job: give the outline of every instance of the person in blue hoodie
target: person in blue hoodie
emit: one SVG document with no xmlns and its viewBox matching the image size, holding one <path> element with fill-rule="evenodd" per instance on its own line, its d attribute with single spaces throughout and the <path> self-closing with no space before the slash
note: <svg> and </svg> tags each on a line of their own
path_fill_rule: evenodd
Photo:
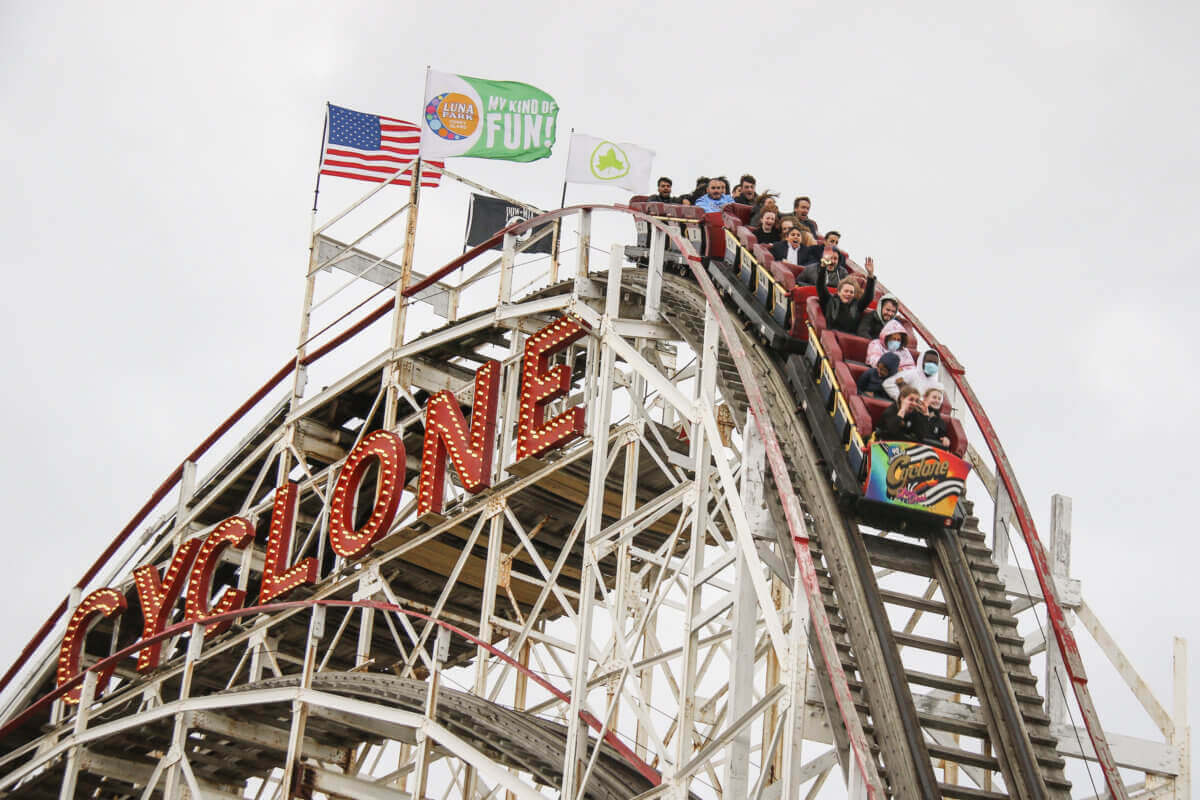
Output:
<svg viewBox="0 0 1200 800">
<path fill-rule="evenodd" d="M 857 391 L 860 396 L 874 397 L 881 400 L 887 401 L 891 400 L 884 387 L 884 382 L 899 370 L 899 356 L 894 352 L 887 352 L 880 357 L 874 366 L 869 368 L 859 376 L 857 383 Z"/>
<path fill-rule="evenodd" d="M 726 182 L 720 178 L 711 178 L 708 183 L 706 194 L 696 200 L 694 204 L 707 212 L 717 212 L 730 203 L 734 202 L 732 196 L 728 194 Z"/>
</svg>

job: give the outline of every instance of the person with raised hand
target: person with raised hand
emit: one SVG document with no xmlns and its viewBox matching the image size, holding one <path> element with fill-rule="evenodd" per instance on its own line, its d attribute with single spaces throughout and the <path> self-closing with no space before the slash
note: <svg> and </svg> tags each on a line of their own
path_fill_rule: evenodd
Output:
<svg viewBox="0 0 1200 800">
<path fill-rule="evenodd" d="M 826 324 L 829 329 L 852 334 L 856 333 L 858 323 L 864 309 L 874 295 L 875 273 L 873 258 L 867 257 L 864 266 L 869 276 L 861 297 L 857 296 L 859 287 L 856 280 L 848 276 L 838 281 L 836 293 L 830 295 L 826 289 L 828 277 L 832 271 L 823 261 L 818 272 L 816 284 L 818 301 L 826 318 Z M 830 267 L 837 262 L 830 261 Z"/>
</svg>

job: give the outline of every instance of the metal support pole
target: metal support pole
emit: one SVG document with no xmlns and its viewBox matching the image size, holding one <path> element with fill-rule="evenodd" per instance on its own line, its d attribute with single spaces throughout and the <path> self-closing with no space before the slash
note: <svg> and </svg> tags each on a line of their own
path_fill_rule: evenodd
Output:
<svg viewBox="0 0 1200 800">
<path fill-rule="evenodd" d="M 492 619 L 495 609 L 495 602 L 498 590 L 500 564 L 503 548 L 503 532 L 504 526 L 503 501 L 499 499 L 489 511 L 494 513 L 489 522 L 489 535 L 483 592 L 480 605 L 479 629 L 479 638 L 485 642 L 490 642 L 492 637 Z M 475 671 L 474 694 L 480 697 L 487 697 L 488 666 L 490 661 L 490 654 L 484 647 L 478 646 L 475 662 Z M 476 770 L 468 764 L 464 777 L 464 798 L 474 798 L 478 778 Z M 506 245 L 511 236 L 506 234 Z"/>
<path fill-rule="evenodd" d="M 433 669 L 429 679 L 429 687 L 425 708 L 425 718 L 432 723 L 436 723 L 436 712 L 442 669 L 448 655 L 449 641 L 449 630 L 439 626 L 434 650 Z M 422 800 L 426 795 L 429 763 L 432 752 L 432 742 L 423 730 L 418 730 L 417 759 L 415 774 L 415 784 L 414 797 Z M 471 797 L 464 793 L 464 797 Z"/>
<path fill-rule="evenodd" d="M 1173 645 L 1173 704 L 1172 715 L 1174 727 L 1171 743 L 1180 749 L 1180 771 L 1174 780 L 1174 793 L 1171 800 L 1191 800 L 1191 736 L 1188 721 L 1188 673 L 1187 640 L 1181 637 L 1175 637 Z"/>
<path fill-rule="evenodd" d="M 84 677 L 81 694 L 74 721 L 73 734 L 76 740 L 85 732 L 95 698 L 98 675 L 93 671 L 87 671 Z M 72 745 L 68 751 L 63 780 L 60 789 L 60 800 L 75 800 L 77 782 L 82 745 L 77 743 Z"/>
<path fill-rule="evenodd" d="M 666 237 L 664 232 L 657 228 L 652 228 L 648 263 L 648 268 L 646 298 L 646 311 L 644 317 L 647 321 L 656 321 L 660 319 L 659 310 L 664 262 L 665 243 Z"/>
<path fill-rule="evenodd" d="M 788 705 L 785 723 L 782 757 L 783 797 L 798 797 L 801 783 L 802 745 L 806 735 L 806 701 L 809 676 L 809 639 L 810 611 L 799 571 L 796 569 L 791 590 L 791 625 L 788 640 L 788 661 L 785 676 L 788 686 Z"/>
<path fill-rule="evenodd" d="M 401 275 L 400 282 L 396 290 L 391 343 L 393 353 L 403 344 L 408 306 L 403 294 L 411 280 L 417 222 L 419 209 L 421 170 L 422 163 L 419 157 L 413 167 L 409 201 L 409 208 L 405 238 L 405 247 L 401 265 Z M 397 385 L 399 378 L 399 364 L 391 360 L 385 371 L 386 392 L 384 412 L 384 428 L 390 430 L 395 426 L 400 393 Z"/>
<path fill-rule="evenodd" d="M 734 600 L 731 616 L 733 633 L 727 719 L 740 719 L 750 708 L 753 702 L 753 693 L 757 636 L 757 605 L 749 570 L 757 566 L 748 563 L 745 553 L 739 548 L 736 555 Z M 741 494 L 750 529 L 764 530 L 770 525 L 769 513 L 764 498 L 765 472 L 765 453 L 756 423 L 751 416 L 746 422 L 743 438 Z M 725 789 L 728 797 L 748 797 L 751 726 L 747 726 L 734 737 L 730 747 Z"/>
<path fill-rule="evenodd" d="M 170 748 L 164 757 L 168 762 L 163 797 L 168 798 L 175 798 L 181 795 L 182 762 L 185 757 L 184 749 L 193 712 L 185 712 L 176 713 Z M 188 699 L 197 661 L 202 653 L 204 634 L 204 625 L 198 623 L 192 625 L 179 692 L 179 700 L 183 701 Z"/>
<path fill-rule="evenodd" d="M 288 748 L 284 768 L 282 786 L 285 799 L 292 796 L 297 777 L 308 712 L 308 704 L 295 699 L 292 704 L 292 719 L 289 731 Z M 318 649 L 324 630 L 325 607 L 313 606 L 304 661 L 301 677 L 301 688 L 306 689 L 311 688 L 316 666 Z"/>
<path fill-rule="evenodd" d="M 1010 561 L 1011 557 L 1009 537 L 1007 533 L 1006 525 L 1012 520 L 1013 509 L 1011 501 L 1005 488 L 1002 483 L 997 482 L 996 493 L 994 500 L 992 548 L 995 562 L 1002 566 Z"/>
<path fill-rule="evenodd" d="M 592 212 L 587 209 L 582 209 L 579 216 L 577 263 L 576 278 L 586 278 L 589 270 L 589 256 L 591 237 Z"/>
<path fill-rule="evenodd" d="M 608 434 L 614 381 L 615 351 L 594 338 L 589 338 L 589 350 L 600 349 L 599 383 L 590 400 L 592 407 L 586 410 L 590 418 L 589 433 L 592 445 L 589 491 L 584 510 L 585 527 L 584 554 L 580 584 L 575 659 L 570 705 L 567 720 L 568 732 L 564 757 L 562 797 L 566 800 L 582 797 L 582 787 L 579 783 L 585 758 L 587 730 L 579 715 L 586 707 L 590 659 L 592 619 L 596 587 L 594 542 L 603 529 L 603 505 L 608 456 Z M 611 254 L 606 312 L 601 322 L 601 334 L 606 333 L 612 320 L 619 315 L 619 289 L 622 258 L 619 249 L 615 248 Z M 590 228 L 590 215 L 581 219 L 581 252 L 586 249 L 583 245 L 586 230 Z M 586 275 L 586 259 L 581 255 L 580 270 Z"/>
<path fill-rule="evenodd" d="M 503 247 L 500 268 L 498 298 L 498 305 L 503 305 L 510 302 L 512 293 L 516 238 L 512 233 L 505 233 L 503 239 Z"/>
<path fill-rule="evenodd" d="M 1070 560 L 1072 505 L 1071 498 L 1055 493 L 1051 498 L 1050 565 L 1057 586 L 1064 586 L 1069 578 Z M 1067 718 L 1067 706 L 1069 699 L 1064 693 L 1071 680 L 1066 673 L 1061 651 L 1047 620 L 1044 632 L 1046 643 L 1046 708 L 1052 724 L 1063 723 Z M 1064 609 L 1064 615 L 1069 625 L 1072 620 L 1072 612 Z"/>
<path fill-rule="evenodd" d="M 700 630 L 694 624 L 702 614 L 701 586 L 698 580 L 703 570 L 709 513 L 709 489 L 711 470 L 710 447 L 720 447 L 720 442 L 710 442 L 702 424 L 692 424 L 690 457 L 695 465 L 696 495 L 688 554 L 687 598 L 685 602 L 682 655 L 680 667 L 680 700 L 675 745 L 675 766 L 686 764 L 691 759 L 693 751 L 693 737 L 696 715 L 696 697 Z M 695 387 L 695 400 L 698 405 L 715 406 L 716 371 L 719 345 L 719 329 L 711 308 L 706 308 L 703 346 L 698 356 L 699 372 Z M 688 797 L 687 782 L 683 781 L 672 787 L 671 797 L 684 800 Z"/>
</svg>

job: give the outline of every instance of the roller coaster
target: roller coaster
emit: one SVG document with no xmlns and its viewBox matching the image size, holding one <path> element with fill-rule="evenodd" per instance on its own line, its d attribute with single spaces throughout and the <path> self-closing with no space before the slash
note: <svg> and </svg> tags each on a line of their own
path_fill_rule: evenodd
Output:
<svg viewBox="0 0 1200 800">
<path fill-rule="evenodd" d="M 744 215 L 649 203 L 573 206 L 516 223 L 434 271 L 413 271 L 411 243 L 419 201 L 412 192 L 404 261 L 366 249 L 378 219 L 333 239 L 337 216 L 313 232 L 298 348 L 278 371 L 179 465 L 65 598 L 0 681 L 0 796 L 30 798 L 722 798 L 1190 798 L 1190 764 L 1182 642 L 1176 648 L 1177 699 L 1170 713 L 1140 680 L 1069 577 L 1070 500 L 1056 496 L 1048 552 L 999 439 L 955 356 L 902 303 L 899 316 L 945 365 L 951 445 L 902 454 L 923 483 L 951 458 L 964 465 L 948 501 L 873 489 L 872 474 L 896 465 L 873 431 L 880 409 L 853 388 L 859 343 L 827 328 L 811 293 L 749 236 Z M 1118 735 L 1102 726 L 1071 626 L 1078 618 L 1102 644 L 1161 733 L 1161 740 Z M 384 320 L 392 321 L 387 346 L 308 393 L 310 371 Z M 320 328 L 316 289 L 343 274 L 377 290 Z M 579 238 L 572 262 L 520 260 L 542 236 L 564 236 L 569 223 Z M 593 222 L 602 216 L 633 224 L 634 243 L 593 248 Z M 420 306 L 442 320 L 431 331 L 407 337 L 407 315 Z"/>
</svg>

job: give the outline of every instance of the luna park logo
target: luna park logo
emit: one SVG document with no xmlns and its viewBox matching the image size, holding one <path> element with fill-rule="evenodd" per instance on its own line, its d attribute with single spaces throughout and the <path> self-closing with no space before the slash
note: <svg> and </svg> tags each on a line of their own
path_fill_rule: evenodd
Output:
<svg viewBox="0 0 1200 800">
<path fill-rule="evenodd" d="M 425 124 L 440 138 L 450 141 L 459 141 L 470 137 L 478 127 L 480 119 L 479 107 L 472 98 L 457 92 L 446 92 L 433 97 L 427 104 L 424 111 Z"/>
</svg>

